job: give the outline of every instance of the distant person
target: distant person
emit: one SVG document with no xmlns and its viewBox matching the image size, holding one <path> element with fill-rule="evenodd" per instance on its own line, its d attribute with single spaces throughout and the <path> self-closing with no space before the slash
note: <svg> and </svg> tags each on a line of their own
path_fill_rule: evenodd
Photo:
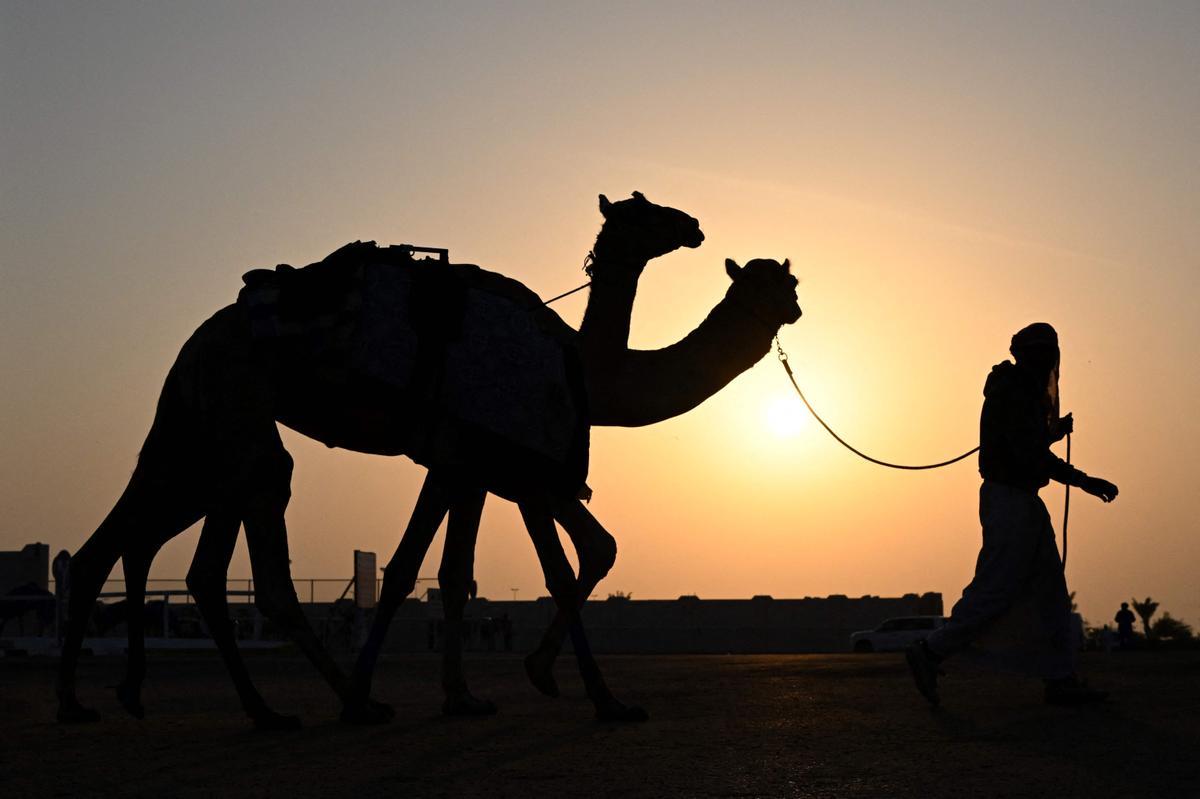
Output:
<svg viewBox="0 0 1200 799">
<path fill-rule="evenodd" d="M 1049 447 L 1072 431 L 1072 415 L 1060 418 L 1058 404 L 1059 349 L 1057 333 L 1048 323 L 1035 323 L 1021 330 L 1012 337 L 1010 349 L 1015 361 L 996 364 L 986 382 L 980 428 L 979 467 L 983 482 L 979 493 L 983 543 L 972 578 L 946 624 L 906 650 L 907 659 L 918 689 L 935 707 L 939 701 L 937 681 L 941 661 L 971 646 L 986 662 L 1043 677 L 1047 704 L 1075 705 L 1104 700 L 1107 694 L 1089 688 L 1076 677 L 1070 600 L 1049 514 L 1037 491 L 1051 480 L 1077 487 L 1109 503 L 1119 493 L 1115 484 L 1090 476 L 1062 461 Z"/>
<path fill-rule="evenodd" d="M 51 565 L 51 572 L 55 582 L 55 595 L 64 595 L 68 586 L 71 555 L 67 550 L 61 550 L 54 558 Z"/>
<path fill-rule="evenodd" d="M 1118 646 L 1122 649 L 1130 648 L 1134 639 L 1134 631 L 1133 627 L 1136 617 L 1134 613 L 1129 607 L 1129 603 L 1122 602 L 1119 610 L 1114 617 L 1117 627 Z"/>
<path fill-rule="evenodd" d="M 54 558 L 51 565 L 51 571 L 55 584 L 54 592 L 56 601 L 55 616 L 55 626 L 57 642 L 61 645 L 64 631 L 62 621 L 66 615 L 66 609 L 69 598 L 69 574 L 71 555 L 67 550 L 61 550 Z"/>
</svg>

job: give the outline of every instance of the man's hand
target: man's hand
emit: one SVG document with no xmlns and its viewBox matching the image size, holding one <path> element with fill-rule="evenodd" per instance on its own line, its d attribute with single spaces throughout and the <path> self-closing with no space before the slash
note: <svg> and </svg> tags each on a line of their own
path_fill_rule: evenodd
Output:
<svg viewBox="0 0 1200 799">
<path fill-rule="evenodd" d="M 1105 503 L 1110 502 L 1118 496 L 1118 489 L 1116 485 L 1106 480 L 1095 477 L 1086 477 L 1080 485 L 1080 488 L 1087 493 L 1102 499 Z"/>
<path fill-rule="evenodd" d="M 1060 441 L 1067 435 L 1073 432 L 1073 414 L 1069 413 L 1061 417 L 1055 422 L 1051 432 L 1051 437 L 1052 443 Z"/>
</svg>

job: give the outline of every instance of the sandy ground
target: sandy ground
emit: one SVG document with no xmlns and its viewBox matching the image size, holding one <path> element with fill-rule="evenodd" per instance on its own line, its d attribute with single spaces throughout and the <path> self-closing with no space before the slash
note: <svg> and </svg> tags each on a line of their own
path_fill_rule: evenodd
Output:
<svg viewBox="0 0 1200 799">
<path fill-rule="evenodd" d="M 1041 704 L 1040 683 L 959 667 L 944 682 L 944 708 L 933 713 L 914 692 L 900 655 L 607 657 L 602 661 L 611 685 L 625 699 L 648 707 L 651 721 L 620 727 L 595 723 L 570 660 L 559 665 L 564 698 L 546 700 L 527 686 L 517 657 L 476 655 L 467 662 L 476 693 L 496 700 L 502 713 L 487 719 L 451 719 L 440 716 L 437 660 L 431 656 L 394 656 L 382 662 L 375 694 L 396 706 L 397 720 L 381 727 L 349 727 L 336 722 L 337 705 L 306 662 L 293 655 L 253 654 L 250 666 L 264 694 L 279 710 L 302 714 L 306 727 L 297 733 L 254 733 L 245 721 L 216 655 L 153 654 L 146 694 L 149 716 L 141 723 L 124 716 L 107 690 L 122 669 L 119 658 L 91 658 L 81 668 L 81 697 L 106 715 L 97 725 L 61 726 L 53 722 L 52 660 L 0 659 L 0 793 L 4 796 L 417 796 L 976 797 L 1004 796 L 1161 797 L 1200 796 L 1200 653 L 1088 655 L 1082 664 L 1093 683 L 1114 690 L 1114 702 L 1084 709 L 1057 709 Z"/>
</svg>

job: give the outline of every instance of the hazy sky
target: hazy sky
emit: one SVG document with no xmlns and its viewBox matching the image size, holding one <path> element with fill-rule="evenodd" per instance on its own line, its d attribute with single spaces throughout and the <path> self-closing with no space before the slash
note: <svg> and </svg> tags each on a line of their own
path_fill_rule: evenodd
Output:
<svg viewBox="0 0 1200 799">
<path fill-rule="evenodd" d="M 595 195 L 626 196 L 633 189 L 697 215 L 708 237 L 703 247 L 650 264 L 635 307 L 633 344 L 659 347 L 687 333 L 726 290 L 723 258 L 790 257 L 801 281 L 802 320 L 781 336 L 809 398 L 849 440 L 887 459 L 936 460 L 975 445 L 983 380 L 1017 328 L 1040 319 L 1057 325 L 1063 346 L 1062 408 L 1076 413 L 1075 463 L 1122 488 L 1112 506 L 1079 494 L 1072 504 L 1068 579 L 1090 621 L 1108 621 L 1122 599 L 1151 594 L 1172 614 L 1200 623 L 1200 549 L 1194 504 L 1200 455 L 1196 350 L 1200 340 L 1200 5 L 1193 3 L 269 3 L 3 2 L 0 20 L 0 368 L 0 549 L 38 540 L 74 551 L 102 519 L 127 481 L 169 365 L 194 327 L 235 297 L 247 268 L 314 261 L 353 238 L 449 247 L 453 258 L 507 273 L 547 297 L 583 282 L 579 267 L 600 224 Z M 598 591 L 631 590 L 635 597 L 870 594 L 939 590 L 951 605 L 970 576 L 979 539 L 976 471 L 972 461 L 935 473 L 892 473 L 853 459 L 811 421 L 786 437 L 766 417 L 789 392 L 783 370 L 769 357 L 692 413 L 648 429 L 593 431 L 592 510 L 620 540 L 619 564 Z M 295 577 L 349 577 L 353 548 L 392 552 L 424 472 L 410 462 L 332 450 L 284 430 L 296 465 L 289 519 Z M 476 569 L 483 596 L 544 595 L 540 573 L 513 506 L 489 499 Z M 181 578 L 196 544 L 195 528 L 164 549 L 153 574 Z M 582 293 L 557 306 L 576 325 L 586 302 Z M 1042 492 L 1057 519 L 1062 492 Z M 233 575 L 250 573 L 240 544 Z M 435 575 L 439 542 L 422 572 Z"/>
</svg>

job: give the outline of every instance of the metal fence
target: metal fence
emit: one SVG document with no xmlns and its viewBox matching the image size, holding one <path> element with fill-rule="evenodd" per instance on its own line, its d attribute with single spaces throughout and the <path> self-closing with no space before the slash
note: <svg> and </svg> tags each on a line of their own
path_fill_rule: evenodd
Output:
<svg viewBox="0 0 1200 799">
<path fill-rule="evenodd" d="M 333 602 L 352 593 L 352 579 L 348 578 L 296 578 L 292 580 L 299 601 L 310 604 Z M 181 597 L 183 602 L 190 604 L 194 601 L 187 588 L 186 580 L 181 578 L 152 578 L 147 581 L 146 590 L 147 598 L 162 596 L 166 592 Z M 252 578 L 231 578 L 225 583 L 228 596 L 254 597 L 254 582 Z M 123 579 L 113 578 L 106 581 L 100 595 L 101 599 L 124 599 L 127 582 Z M 55 582 L 52 578 L 49 582 L 50 593 L 56 593 Z M 377 581 L 375 590 L 377 599 L 382 581 Z M 431 582 L 437 578 L 419 578 L 418 582 Z"/>
<path fill-rule="evenodd" d="M 0 632 L 8 633 L 8 622 L 19 624 L 19 635 L 26 636 L 26 620 L 31 619 L 36 623 L 39 637 L 51 634 L 56 640 L 60 636 L 65 608 L 56 595 L 55 580 L 48 580 L 49 595 L 8 595 L 2 598 L 3 607 L 0 622 Z M 181 619 L 203 630 L 202 636 L 207 637 L 207 629 L 196 611 L 186 611 L 183 617 L 179 617 L 180 606 L 189 607 L 195 604 L 185 579 L 177 578 L 148 579 L 145 592 L 145 603 L 161 603 L 161 634 L 165 639 L 179 635 L 172 630 L 179 626 Z M 354 580 L 346 578 L 303 578 L 292 580 L 297 596 L 302 603 L 325 606 L 325 618 L 320 624 L 323 637 L 329 637 L 332 621 L 344 622 L 345 611 L 336 611 L 333 602 L 353 596 Z M 230 601 L 230 612 L 250 623 L 244 636 L 258 640 L 262 635 L 263 619 L 254 604 L 254 582 L 252 578 L 227 580 L 226 593 Z M 126 580 L 113 578 L 106 581 L 99 596 L 100 601 L 116 604 L 125 599 Z M 418 578 L 418 583 L 433 583 L 437 578 Z M 375 581 L 375 601 L 382 581 Z M 417 591 L 413 596 L 420 597 L 423 592 Z M 190 637 L 185 630 L 182 637 Z"/>
</svg>

